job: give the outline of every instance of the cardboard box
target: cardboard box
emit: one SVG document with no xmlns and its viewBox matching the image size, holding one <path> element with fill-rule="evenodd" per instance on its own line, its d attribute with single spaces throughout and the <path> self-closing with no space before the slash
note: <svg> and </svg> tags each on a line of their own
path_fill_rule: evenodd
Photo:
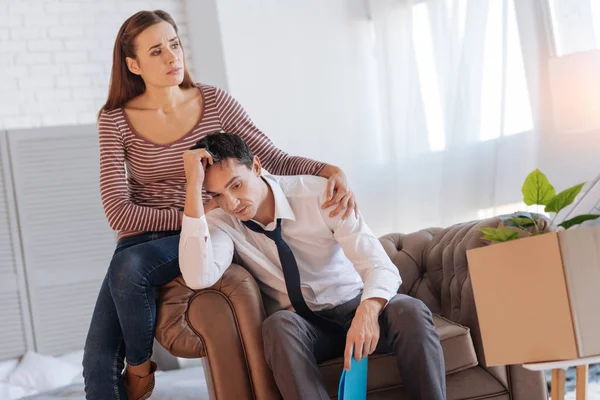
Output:
<svg viewBox="0 0 600 400">
<path fill-rule="evenodd" d="M 467 256 L 483 343 L 485 359 L 488 366 L 564 360 L 600 355 L 600 227 L 588 227 L 543 234 L 504 243 L 498 243 L 468 251 Z"/>
</svg>

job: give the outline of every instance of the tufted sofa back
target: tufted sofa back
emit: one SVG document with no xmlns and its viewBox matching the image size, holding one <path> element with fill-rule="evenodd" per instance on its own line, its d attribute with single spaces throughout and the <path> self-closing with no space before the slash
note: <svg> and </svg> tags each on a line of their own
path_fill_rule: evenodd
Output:
<svg viewBox="0 0 600 400">
<path fill-rule="evenodd" d="M 398 268 L 403 282 L 398 293 L 410 295 L 423 301 L 433 312 L 471 329 L 471 334 L 479 360 L 483 363 L 483 351 L 466 254 L 467 250 L 487 245 L 489 243 L 481 239 L 482 235 L 477 229 L 483 227 L 497 227 L 504 217 L 498 217 L 458 224 L 447 228 L 430 228 L 407 234 L 388 234 L 379 239 L 391 259 Z M 541 230 L 548 230 L 548 225 L 546 220 L 538 220 Z"/>
</svg>

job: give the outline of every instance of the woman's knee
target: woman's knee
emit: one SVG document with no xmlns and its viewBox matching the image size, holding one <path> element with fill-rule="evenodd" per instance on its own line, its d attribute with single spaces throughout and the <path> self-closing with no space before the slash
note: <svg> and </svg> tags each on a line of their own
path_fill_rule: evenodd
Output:
<svg viewBox="0 0 600 400">
<path fill-rule="evenodd" d="M 108 281 L 111 291 L 117 290 L 118 291 L 131 289 L 132 285 L 139 286 L 147 286 L 147 279 L 144 272 L 147 264 L 146 256 L 143 251 L 136 246 L 121 251 L 113 256 L 109 267 L 108 276 Z"/>
</svg>

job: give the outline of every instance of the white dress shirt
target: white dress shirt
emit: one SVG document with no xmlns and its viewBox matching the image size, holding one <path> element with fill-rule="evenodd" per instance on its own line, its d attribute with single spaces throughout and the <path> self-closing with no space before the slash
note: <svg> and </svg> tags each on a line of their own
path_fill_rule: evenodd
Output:
<svg viewBox="0 0 600 400">
<path fill-rule="evenodd" d="M 332 208 L 324 210 L 320 207 L 325 201 L 327 179 L 313 176 L 278 176 L 268 175 L 262 177 L 273 191 L 275 202 L 275 220 L 266 226 L 256 222 L 266 230 L 275 230 L 277 219 L 282 219 L 282 237 L 292 250 L 297 262 L 300 275 L 303 296 L 310 309 L 317 311 L 332 308 L 353 299 L 362 292 L 362 300 L 370 298 L 382 298 L 388 301 L 397 293 L 401 280 L 398 270 L 385 252 L 377 237 L 370 231 L 361 214 L 357 219 L 353 213 L 346 220 L 342 220 L 342 213 L 335 217 L 329 217 Z M 277 248 L 273 240 L 261 233 L 253 232 L 239 220 L 220 209 L 216 209 L 199 218 L 191 218 L 184 215 L 179 247 L 179 260 L 181 272 L 187 285 L 194 289 L 210 287 L 219 280 L 232 261 L 235 250 L 242 262 L 256 278 L 265 298 L 265 307 L 268 314 L 281 309 L 291 309 Z"/>
</svg>

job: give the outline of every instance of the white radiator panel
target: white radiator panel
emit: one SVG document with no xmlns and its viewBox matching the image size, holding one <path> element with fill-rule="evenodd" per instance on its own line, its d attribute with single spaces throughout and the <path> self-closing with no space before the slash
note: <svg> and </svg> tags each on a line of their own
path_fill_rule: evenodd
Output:
<svg viewBox="0 0 600 400">
<path fill-rule="evenodd" d="M 99 286 L 105 274 L 116 243 L 114 233 L 110 230 L 101 205 L 99 191 L 99 161 L 98 142 L 96 126 L 91 125 L 37 129 L 9 132 L 8 137 L 23 250 L 27 284 L 31 306 L 34 336 L 37 352 L 49 354 L 57 354 L 83 347 L 84 342 Z"/>
<path fill-rule="evenodd" d="M 33 340 L 28 302 L 24 274 L 14 199 L 10 162 L 6 132 L 1 131 L 0 136 L 0 339 L 0 360 L 18 357 L 28 350 L 33 350 Z"/>
</svg>

